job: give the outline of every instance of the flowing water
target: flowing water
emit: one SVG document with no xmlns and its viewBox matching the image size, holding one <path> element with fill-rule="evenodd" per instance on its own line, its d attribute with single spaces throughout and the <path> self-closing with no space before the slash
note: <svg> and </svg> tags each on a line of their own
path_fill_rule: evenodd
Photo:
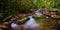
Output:
<svg viewBox="0 0 60 30">
<path fill-rule="evenodd" d="M 32 29 L 39 28 L 41 26 L 36 22 L 36 18 L 35 20 L 32 16 L 33 15 L 29 16 L 29 20 L 23 25 L 27 26 L 27 27 Z M 35 11 L 35 14 L 38 15 L 42 15 L 42 13 L 40 13 L 40 10 Z"/>
<path fill-rule="evenodd" d="M 38 29 L 40 26 L 39 25 L 32 16 L 29 16 L 29 20 L 25 23 L 23 25 L 30 29 Z M 15 29 L 16 28 L 19 26 L 15 23 L 13 23 L 12 22 L 11 27 Z"/>
<path fill-rule="evenodd" d="M 28 27 L 29 28 L 34 28 L 39 27 L 39 24 L 34 20 L 36 19 L 32 18 L 32 16 L 29 16 L 30 20 L 29 18 L 29 22 L 28 20 L 24 25 Z"/>
<path fill-rule="evenodd" d="M 40 25 L 35 21 L 37 20 L 33 18 L 32 15 L 27 17 L 29 17 L 29 20 L 25 23 L 23 25 L 31 29 L 35 29 L 40 27 Z M 42 13 L 40 13 L 40 10 L 35 11 L 35 14 L 38 15 L 42 15 Z M 13 23 L 10 25 L 14 28 L 18 26 L 19 25 Z"/>
</svg>

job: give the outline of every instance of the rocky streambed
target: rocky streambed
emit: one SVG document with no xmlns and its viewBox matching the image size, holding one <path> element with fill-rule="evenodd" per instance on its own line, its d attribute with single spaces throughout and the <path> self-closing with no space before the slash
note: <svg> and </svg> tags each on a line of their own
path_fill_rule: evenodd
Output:
<svg viewBox="0 0 60 30">
<path fill-rule="evenodd" d="M 43 30 L 43 29 L 46 29 L 46 30 L 51 29 L 51 26 L 49 26 L 57 21 L 53 22 L 54 21 L 54 17 L 56 19 L 55 17 L 60 15 L 57 15 L 55 11 L 41 11 L 41 10 L 36 10 L 36 11 L 34 11 L 33 13 L 28 13 L 28 14 L 20 14 L 18 16 L 13 17 L 11 20 L 14 20 L 12 21 L 11 26 L 12 28 L 19 27 L 19 30 L 20 28 L 24 28 L 25 27 L 25 30 L 26 28 L 31 30 L 35 30 L 35 29 L 37 30 L 40 29 L 41 30 L 42 29 Z M 54 15 L 52 15 L 53 13 Z M 11 21 L 9 21 L 10 23 Z M 53 20 L 53 21 L 52 20 Z M 15 25 L 15 26 L 14 25 Z M 13 26 L 14 26 L 14 27 Z M 21 27 L 22 26 L 22 27 Z M 18 28 L 17 29 L 18 29 Z"/>
</svg>

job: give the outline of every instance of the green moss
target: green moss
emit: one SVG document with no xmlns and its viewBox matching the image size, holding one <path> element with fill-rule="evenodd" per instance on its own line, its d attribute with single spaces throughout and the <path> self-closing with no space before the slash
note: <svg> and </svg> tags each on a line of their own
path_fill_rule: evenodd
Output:
<svg viewBox="0 0 60 30">
<path fill-rule="evenodd" d="M 52 22 L 48 19 L 47 19 L 43 16 L 38 19 L 37 20 L 38 23 L 41 24 L 46 25 L 50 25 L 51 23 Z"/>
</svg>

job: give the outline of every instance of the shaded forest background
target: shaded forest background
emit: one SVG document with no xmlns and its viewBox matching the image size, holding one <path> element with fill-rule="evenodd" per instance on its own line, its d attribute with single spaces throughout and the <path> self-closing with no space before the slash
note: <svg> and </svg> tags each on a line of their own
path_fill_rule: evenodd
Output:
<svg viewBox="0 0 60 30">
<path fill-rule="evenodd" d="M 60 0 L 0 0 L 0 19 L 1 19 L 6 16 L 12 15 L 15 16 L 19 14 L 20 13 L 26 13 L 30 11 L 30 9 L 36 9 L 43 8 L 44 7 L 49 9 L 53 8 L 57 8 L 60 9 L 60 1 L 59 3 Z"/>
</svg>

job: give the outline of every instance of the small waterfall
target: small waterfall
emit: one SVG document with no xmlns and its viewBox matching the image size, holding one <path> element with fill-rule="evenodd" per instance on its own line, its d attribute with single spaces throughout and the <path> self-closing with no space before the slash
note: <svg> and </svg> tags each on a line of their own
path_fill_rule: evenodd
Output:
<svg viewBox="0 0 60 30">
<path fill-rule="evenodd" d="M 29 28 L 35 28 L 39 27 L 39 24 L 34 20 L 36 19 L 32 18 L 32 16 L 29 16 L 30 20 L 29 18 L 29 22 L 28 20 L 24 25 L 28 27 Z"/>
<path fill-rule="evenodd" d="M 30 18 L 24 25 L 28 27 L 29 28 L 33 28 L 31 29 L 36 28 L 40 27 L 40 25 L 34 20 L 37 20 L 32 17 L 34 15 L 32 15 L 28 17 Z M 39 16 L 43 14 L 39 11 L 41 10 L 37 10 L 36 12 L 35 10 L 35 15 L 39 15 Z"/>
<path fill-rule="evenodd" d="M 39 11 L 41 10 L 39 10 L 35 11 L 35 14 L 37 15 L 41 15 L 43 14 Z"/>
<path fill-rule="evenodd" d="M 36 10 L 38 11 L 35 11 L 35 13 L 38 17 L 39 16 L 43 15 L 41 11 L 40 10 Z M 46 16 L 44 17 L 48 19 L 50 17 L 48 15 L 44 15 Z"/>
</svg>

